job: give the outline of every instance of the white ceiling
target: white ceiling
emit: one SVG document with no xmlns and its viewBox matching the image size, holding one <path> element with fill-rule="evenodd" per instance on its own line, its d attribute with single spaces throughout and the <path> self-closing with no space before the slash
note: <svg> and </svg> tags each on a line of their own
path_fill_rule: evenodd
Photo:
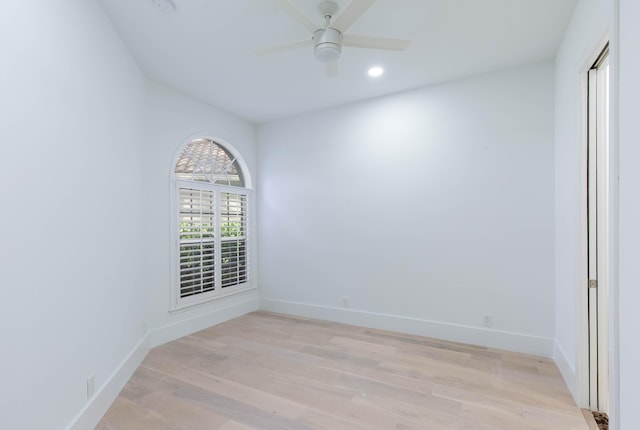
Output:
<svg viewBox="0 0 640 430">
<path fill-rule="evenodd" d="M 305 28 L 281 10 L 273 0 L 174 0 L 176 11 L 170 14 L 160 11 L 151 0 L 99 0 L 142 69 L 150 78 L 252 122 L 259 123 L 314 110 L 543 60 L 554 58 L 577 0 L 377 0 L 347 32 L 352 34 L 412 40 L 407 51 L 398 52 L 343 47 L 339 77 L 327 77 L 323 65 L 314 59 L 312 46 L 262 57 L 254 52 L 262 47 L 307 39 L 311 36 Z M 301 11 L 320 25 L 322 20 L 317 10 L 318 0 L 292 0 Z M 371 79 L 365 74 L 371 65 L 382 65 L 386 72 L 381 78 Z M 343 9 L 351 0 L 335 0 Z"/>
</svg>

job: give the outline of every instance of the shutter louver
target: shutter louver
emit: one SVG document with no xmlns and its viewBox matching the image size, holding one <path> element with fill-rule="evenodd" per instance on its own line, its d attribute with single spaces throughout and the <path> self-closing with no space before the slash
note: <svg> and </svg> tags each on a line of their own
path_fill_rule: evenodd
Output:
<svg viewBox="0 0 640 430">
<path fill-rule="evenodd" d="M 215 290 L 215 196 L 213 191 L 196 189 L 179 188 L 179 274 L 180 298 Z"/>
</svg>

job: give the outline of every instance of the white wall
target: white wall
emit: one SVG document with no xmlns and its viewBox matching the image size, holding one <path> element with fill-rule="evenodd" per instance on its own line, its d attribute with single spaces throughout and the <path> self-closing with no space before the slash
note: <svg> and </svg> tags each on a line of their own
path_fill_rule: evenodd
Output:
<svg viewBox="0 0 640 430">
<path fill-rule="evenodd" d="M 619 0 L 619 6 L 619 125 L 619 295 L 619 425 L 616 430 L 632 430 L 638 428 L 638 407 L 640 379 L 640 345 L 638 341 L 640 329 L 640 313 L 637 308 L 640 301 L 640 201 L 639 197 L 640 181 L 640 132 L 638 126 L 640 91 L 640 59 L 638 55 L 638 42 L 640 38 L 640 4 L 635 0 Z"/>
<path fill-rule="evenodd" d="M 144 252 L 141 152 L 144 84 L 142 76 L 96 1 L 3 0 L 0 16 L 0 161 L 0 195 L 3 203 L 0 212 L 0 280 L 3 297 L 0 303 L 0 429 L 46 430 L 66 428 L 88 403 L 86 392 L 87 377 L 94 372 L 97 393 L 130 354 L 140 348 L 148 294 L 144 285 Z"/>
<path fill-rule="evenodd" d="M 151 345 L 157 345 L 225 320 L 258 309 L 257 291 L 232 297 L 172 314 L 169 313 L 171 293 L 170 220 L 171 207 L 169 202 L 170 176 L 174 156 L 184 142 L 195 135 L 213 137 L 232 145 L 241 155 L 247 164 L 254 187 L 256 180 L 256 155 L 254 126 L 220 110 L 211 107 L 154 82 L 147 82 L 147 114 L 144 144 L 145 153 L 144 164 L 146 211 L 145 218 L 146 230 L 148 282 L 150 291 L 149 326 L 151 330 Z M 253 281 L 257 286 L 256 254 L 252 253 L 250 267 Z M 251 249 L 256 250 L 256 235 L 252 235 Z M 255 231 L 255 217 L 253 217 L 251 231 Z"/>
<path fill-rule="evenodd" d="M 581 352 L 585 345 L 581 342 L 580 322 L 582 307 L 586 306 L 581 300 L 580 288 L 586 286 L 586 227 L 584 215 L 586 211 L 586 196 L 583 182 L 586 174 L 586 73 L 604 45 L 611 20 L 611 0 L 580 0 L 556 58 L 555 109 L 556 114 L 555 149 L 555 250 L 556 258 L 555 285 L 556 315 L 555 358 L 575 399 L 580 403 L 580 366 Z"/>
<path fill-rule="evenodd" d="M 240 152 L 255 176 L 254 126 L 160 86 L 146 81 L 96 1 L 30 2 L 5 1 L 0 19 L 0 49 L 3 65 L 0 69 L 0 157 L 4 162 L 0 174 L 0 195 L 4 203 L 0 216 L 0 276 L 5 297 L 0 306 L 1 374 L 4 389 L 0 395 L 0 428 L 56 429 L 69 427 L 79 430 L 92 427 L 148 349 L 147 329 L 151 331 L 150 344 L 157 344 L 257 308 L 257 296 L 254 292 L 169 316 L 169 171 L 174 153 L 187 137 L 201 131 L 228 141 Z M 87 377 L 95 373 L 95 396 L 87 400 Z"/>
<path fill-rule="evenodd" d="M 259 234 L 261 308 L 297 313 L 542 354 L 551 354 L 554 331 L 553 166 L 553 63 L 544 63 L 404 93 L 259 126 Z M 494 314 L 494 329 L 483 329 L 483 313 Z M 343 296 L 350 297 L 351 312 L 342 308 Z"/>
</svg>

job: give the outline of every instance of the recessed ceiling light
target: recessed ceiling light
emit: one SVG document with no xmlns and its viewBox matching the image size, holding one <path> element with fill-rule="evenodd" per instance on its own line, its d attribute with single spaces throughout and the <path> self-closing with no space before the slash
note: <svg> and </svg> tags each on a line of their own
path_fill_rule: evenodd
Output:
<svg viewBox="0 0 640 430">
<path fill-rule="evenodd" d="M 369 69 L 368 74 L 371 77 L 377 77 L 381 76 L 384 72 L 383 68 L 381 67 L 376 66 Z"/>
<path fill-rule="evenodd" d="M 152 2 L 157 8 L 163 12 L 168 13 L 176 12 L 175 11 L 176 7 L 172 0 L 152 0 Z"/>
</svg>

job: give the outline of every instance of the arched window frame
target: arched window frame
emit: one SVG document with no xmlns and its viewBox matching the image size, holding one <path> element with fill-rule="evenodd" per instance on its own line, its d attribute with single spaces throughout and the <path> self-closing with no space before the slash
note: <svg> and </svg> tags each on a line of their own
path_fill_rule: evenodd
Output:
<svg viewBox="0 0 640 430">
<path fill-rule="evenodd" d="M 242 157 L 234 147 L 224 140 L 207 133 L 199 133 L 184 140 L 172 158 L 170 174 L 171 234 L 171 296 L 170 311 L 177 311 L 232 295 L 255 289 L 253 280 L 251 235 L 252 201 L 252 182 L 248 168 Z M 212 215 L 214 233 L 208 243 L 214 247 L 213 270 L 214 284 L 212 289 L 185 296 L 183 279 L 181 273 L 184 268 L 184 260 L 181 264 L 181 250 L 184 243 L 184 225 L 181 221 L 185 215 L 180 206 L 184 201 L 184 190 L 190 190 L 194 193 L 198 193 L 215 208 Z M 235 160 L 245 186 L 234 186 L 197 180 L 178 178 L 175 173 L 176 167 L 188 145 L 200 139 L 207 140 L 219 146 Z M 233 247 L 232 241 L 239 245 L 243 241 L 244 251 L 244 278 L 238 275 L 239 282 L 224 286 L 222 276 L 222 250 L 225 245 L 227 250 Z M 233 202 L 242 201 L 243 232 L 240 236 L 224 237 L 218 233 L 223 230 L 224 220 L 229 231 L 229 212 L 238 215 L 238 205 Z M 227 209 L 224 216 L 221 208 Z"/>
</svg>

